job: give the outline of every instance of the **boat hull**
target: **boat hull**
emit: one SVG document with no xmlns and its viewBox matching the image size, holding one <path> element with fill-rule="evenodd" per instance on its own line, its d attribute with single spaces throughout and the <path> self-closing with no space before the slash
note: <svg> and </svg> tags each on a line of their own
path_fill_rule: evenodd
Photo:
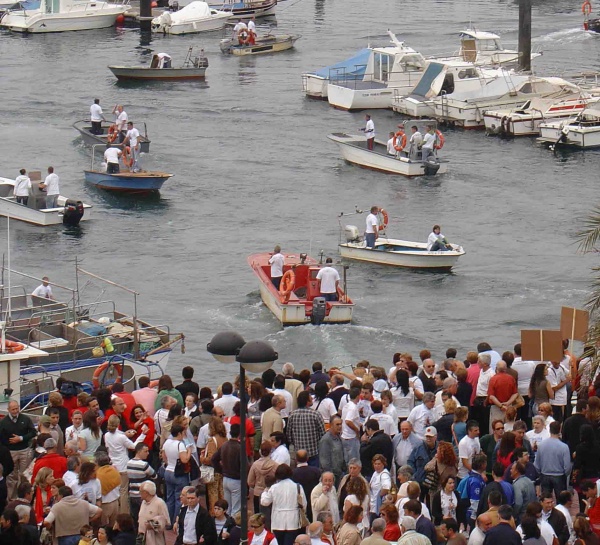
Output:
<svg viewBox="0 0 600 545">
<path fill-rule="evenodd" d="M 314 74 L 303 74 L 302 77 L 304 91 L 307 97 L 322 100 L 327 100 L 328 96 L 328 79 Z"/>
<path fill-rule="evenodd" d="M 107 141 L 109 124 L 103 124 L 103 135 L 96 135 L 91 132 L 91 126 L 89 121 L 78 121 L 72 125 L 80 134 L 85 144 L 89 146 L 100 144 L 106 145 Z M 142 135 L 141 134 L 138 140 L 141 153 L 149 153 L 150 145 L 151 142 L 148 138 L 146 134 Z M 122 145 L 115 142 L 111 145 L 114 147 L 122 147 Z"/>
<path fill-rule="evenodd" d="M 234 43 L 229 39 L 221 40 L 220 47 L 222 52 L 232 54 L 238 56 L 242 56 L 264 54 L 274 53 L 284 51 L 293 48 L 295 41 L 301 36 L 289 36 L 285 35 L 277 36 L 267 36 L 260 37 L 255 45 L 242 45 Z"/>
<path fill-rule="evenodd" d="M 340 255 L 345 258 L 384 265 L 423 270 L 450 270 L 457 262 L 460 257 L 466 253 L 460 246 L 453 246 L 453 251 L 441 252 L 430 252 L 426 250 L 427 244 L 395 239 L 380 239 L 376 240 L 375 249 L 367 248 L 365 242 L 347 242 L 339 245 Z"/>
<path fill-rule="evenodd" d="M 157 69 L 142 67 L 108 66 L 111 71 L 119 80 L 130 81 L 168 81 L 191 80 L 205 80 L 206 67 L 176 68 L 169 68 Z"/>
<path fill-rule="evenodd" d="M 427 117 L 432 117 L 435 113 L 431 103 L 429 101 L 425 102 L 410 96 L 402 96 L 397 93 L 394 97 L 392 104 L 392 108 L 394 112 L 414 118 Z"/>
<path fill-rule="evenodd" d="M 118 174 L 109 174 L 105 172 L 85 170 L 85 181 L 104 190 L 132 193 L 143 193 L 156 191 L 160 190 L 163 184 L 174 175 L 170 174 L 155 172 L 144 172 L 134 173 L 122 172 Z"/>
<path fill-rule="evenodd" d="M 555 123 L 551 124 L 540 124 L 540 138 L 538 138 L 538 142 L 545 144 L 564 146 L 587 149 L 600 147 L 600 127 L 596 127 L 595 131 L 575 129 L 571 127 L 567 135 L 564 133 L 560 123 Z"/>
<path fill-rule="evenodd" d="M 231 20 L 244 19 L 249 19 L 253 17 L 263 17 L 275 15 L 276 12 L 277 0 L 265 0 L 263 1 L 258 1 L 242 2 L 234 4 L 222 3 L 224 4 L 209 4 L 212 9 L 216 9 L 220 11 L 229 12 Z"/>
<path fill-rule="evenodd" d="M 399 159 L 387 154 L 386 146 L 381 142 L 376 141 L 376 151 L 369 151 L 366 146 L 366 140 L 358 136 L 354 136 L 341 133 L 328 134 L 328 138 L 338 144 L 342 157 L 349 162 L 367 168 L 390 174 L 397 174 L 409 177 L 420 176 L 426 175 L 425 168 L 425 164 L 421 161 L 413 161 L 403 157 Z M 443 174 L 447 172 L 448 162 L 443 160 L 439 162 L 439 169 L 436 174 Z"/>
<path fill-rule="evenodd" d="M 0 197 L 0 216 L 9 217 L 13 220 L 17 220 L 39 226 L 46 226 L 62 224 L 63 218 L 64 204 L 67 199 L 60 195 L 58 201 L 59 207 L 51 209 L 47 209 L 37 210 L 17 203 L 11 198 Z M 88 204 L 84 204 L 84 214 L 80 221 L 87 221 L 91 219 L 91 212 L 92 206 Z"/>
<path fill-rule="evenodd" d="M 104 10 L 100 13 L 82 11 L 81 14 L 65 13 L 50 14 L 42 13 L 37 10 L 24 12 L 9 12 L 2 19 L 0 25 L 14 32 L 29 33 L 46 33 L 87 30 L 107 28 L 115 25 L 117 17 L 127 11 L 127 6 L 116 6 L 108 10 Z"/>
<path fill-rule="evenodd" d="M 392 107 L 392 101 L 394 94 L 393 89 L 385 87 L 368 89 L 355 89 L 333 83 L 329 83 L 327 87 L 327 97 L 329 104 L 336 108 L 349 111 L 371 109 L 387 109 Z M 409 92 L 408 88 L 405 92 Z"/>
</svg>

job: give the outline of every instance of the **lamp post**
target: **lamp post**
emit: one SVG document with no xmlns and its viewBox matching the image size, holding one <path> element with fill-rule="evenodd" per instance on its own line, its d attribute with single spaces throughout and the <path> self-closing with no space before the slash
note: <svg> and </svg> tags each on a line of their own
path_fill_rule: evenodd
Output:
<svg viewBox="0 0 600 545">
<path fill-rule="evenodd" d="M 268 342 L 257 340 L 246 342 L 240 334 L 234 331 L 218 332 L 207 345 L 207 350 L 219 362 L 229 364 L 237 361 L 239 365 L 240 425 L 241 462 L 240 472 L 241 496 L 241 544 L 246 543 L 248 534 L 247 481 L 246 427 L 247 395 L 245 384 L 245 376 L 246 370 L 256 373 L 263 372 L 272 367 L 274 361 L 278 359 L 278 354 Z"/>
</svg>

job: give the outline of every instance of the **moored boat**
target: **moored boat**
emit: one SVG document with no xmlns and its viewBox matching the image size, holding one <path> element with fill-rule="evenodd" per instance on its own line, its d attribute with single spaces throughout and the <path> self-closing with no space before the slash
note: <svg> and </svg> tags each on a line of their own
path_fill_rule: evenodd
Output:
<svg viewBox="0 0 600 545">
<path fill-rule="evenodd" d="M 248 19 L 254 17 L 264 17 L 274 15 L 276 11 L 277 0 L 244 0 L 240 1 L 217 3 L 214 2 L 210 4 L 211 8 L 229 13 L 231 19 Z"/>
<path fill-rule="evenodd" d="M 178 11 L 174 12 L 166 11 L 152 20 L 151 27 L 153 32 L 159 33 L 179 35 L 219 30 L 223 28 L 230 16 L 230 13 L 213 9 L 206 2 L 195 0 Z"/>
<path fill-rule="evenodd" d="M 317 275 L 322 266 L 319 262 L 305 254 L 285 254 L 284 277 L 291 278 L 288 290 L 283 291 L 283 280 L 281 289 L 277 290 L 271 280 L 269 259 L 272 254 L 264 252 L 250 255 L 247 260 L 254 273 L 258 278 L 261 296 L 264 303 L 284 326 L 318 323 L 332 324 L 350 323 L 352 319 L 354 304 L 342 287 L 338 287 L 338 301 L 325 301 L 319 294 Z"/>
<path fill-rule="evenodd" d="M 263 54 L 279 52 L 291 49 L 296 41 L 302 36 L 298 35 L 277 35 L 267 34 L 256 38 L 255 44 L 241 44 L 232 39 L 225 39 L 220 41 L 220 48 L 222 52 L 240 56 Z"/>
<path fill-rule="evenodd" d="M 205 79 L 205 72 L 209 65 L 208 60 L 205 56 L 202 49 L 200 56 L 192 57 L 192 47 L 190 47 L 184 63 L 181 67 L 173 67 L 171 64 L 171 57 L 164 53 L 154 54 L 150 66 L 107 66 L 111 71 L 119 80 L 132 81 L 168 81 L 191 80 L 201 80 Z"/>
<path fill-rule="evenodd" d="M 540 124 L 540 138 L 536 139 L 539 143 L 550 145 L 553 149 L 554 145 L 587 149 L 600 147 L 600 109 L 595 105 L 586 109 L 576 117 L 567 120 L 550 122 Z"/>
<path fill-rule="evenodd" d="M 108 141 L 110 130 L 113 125 L 110 123 L 102 123 L 102 134 L 94 134 L 92 131 L 91 122 L 88 120 L 81 120 L 74 123 L 73 126 L 80 134 L 85 145 L 92 146 L 100 144 L 106 145 Z M 136 123 L 136 126 L 143 124 L 144 128 L 144 134 L 140 134 L 138 141 L 140 146 L 140 152 L 145 153 L 149 152 L 151 140 L 148 137 L 147 127 L 145 122 L 141 123 Z M 117 138 L 111 145 L 115 147 L 122 147 Z M 125 136 L 126 131 L 122 131 L 123 139 Z"/>
</svg>

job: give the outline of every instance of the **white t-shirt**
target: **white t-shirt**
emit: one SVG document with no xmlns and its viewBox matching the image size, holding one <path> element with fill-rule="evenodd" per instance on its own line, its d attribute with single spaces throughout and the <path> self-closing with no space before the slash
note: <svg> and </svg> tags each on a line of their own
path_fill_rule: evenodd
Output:
<svg viewBox="0 0 600 545">
<path fill-rule="evenodd" d="M 375 137 L 375 131 L 374 122 L 370 119 L 366 122 L 365 129 L 365 134 L 368 140 Z"/>
<path fill-rule="evenodd" d="M 90 108 L 91 120 L 93 122 L 101 122 L 103 119 L 103 113 L 102 109 L 99 104 L 92 104 Z"/>
<path fill-rule="evenodd" d="M 368 529 L 370 527 L 369 522 L 369 510 L 370 498 L 368 494 L 365 497 L 361 505 L 359 498 L 354 494 L 346 496 L 344 503 L 347 502 L 354 506 L 361 506 L 363 509 L 363 518 L 361 523 L 364 529 Z"/>
<path fill-rule="evenodd" d="M 284 256 L 280 252 L 272 256 L 269 260 L 269 264 L 271 264 L 271 278 L 283 277 Z"/>
<path fill-rule="evenodd" d="M 163 449 L 167 458 L 167 462 L 166 471 L 170 471 L 174 472 L 177 461 L 179 458 L 179 452 L 185 452 L 186 448 L 183 441 L 174 439 L 170 436 L 163 445 Z"/>
<path fill-rule="evenodd" d="M 379 224 L 377 216 L 371 213 L 367 216 L 366 221 L 366 233 L 377 233 Z"/>
<path fill-rule="evenodd" d="M 118 164 L 119 164 L 119 159 L 122 154 L 121 150 L 115 147 L 111 147 L 111 148 L 106 149 L 104 153 L 104 157 L 107 163 Z"/>
<path fill-rule="evenodd" d="M 530 430 L 525 434 L 527 438 L 530 442 L 533 448 L 537 443 L 538 449 L 540 443 L 545 439 L 549 439 L 550 435 L 549 431 L 544 427 L 538 435 L 534 429 Z"/>
<path fill-rule="evenodd" d="M 433 150 L 434 145 L 436 140 L 436 135 L 429 132 L 428 132 L 424 135 L 423 140 L 423 144 L 422 149 L 426 149 Z"/>
<path fill-rule="evenodd" d="M 474 455 L 481 452 L 480 442 L 478 437 L 474 438 L 471 438 L 466 434 L 459 443 L 458 451 L 459 459 L 458 477 L 461 479 L 468 475 L 469 470 L 463 465 L 462 459 L 466 459 L 471 462 Z"/>
<path fill-rule="evenodd" d="M 395 435 L 398 431 L 397 420 L 395 422 L 389 415 L 382 413 L 377 413 L 369 416 L 368 420 L 374 420 L 378 422 L 380 430 L 384 431 L 384 433 L 391 437 Z"/>
<path fill-rule="evenodd" d="M 325 423 L 329 423 L 331 418 L 335 415 L 337 415 L 337 411 L 335 405 L 332 399 L 328 398 L 323 398 L 325 399 L 319 401 L 315 401 L 313 405 L 316 411 L 320 413 Z"/>
<path fill-rule="evenodd" d="M 370 480 L 370 513 L 376 513 L 377 503 L 377 497 L 381 490 L 390 490 L 391 488 L 392 482 L 389 470 L 385 469 L 379 473 L 374 472 Z"/>
<path fill-rule="evenodd" d="M 387 143 L 387 150 L 388 154 L 392 155 L 396 155 L 396 151 L 394 147 L 394 139 L 392 138 L 390 138 Z"/>
<path fill-rule="evenodd" d="M 409 387 L 409 391 L 405 396 L 403 392 L 400 388 L 396 387 L 391 390 L 393 400 L 393 404 L 397 412 L 398 417 L 407 418 L 411 412 L 415 405 L 414 389 L 411 387 Z"/>
<path fill-rule="evenodd" d="M 563 367 L 559 365 L 559 368 L 554 368 L 551 364 L 548 368 L 548 373 L 547 377 L 552 387 L 557 385 L 566 379 L 566 373 Z M 550 399 L 550 404 L 557 406 L 565 406 L 567 403 L 567 391 L 566 384 L 554 392 L 554 399 Z"/>
<path fill-rule="evenodd" d="M 242 29 L 247 30 L 247 28 L 248 28 L 246 24 L 240 21 L 234 26 L 233 30 L 236 34 L 240 32 Z"/>
<path fill-rule="evenodd" d="M 253 32 L 256 33 L 256 26 L 254 21 L 252 20 L 250 20 L 247 25 L 248 30 Z"/>
<path fill-rule="evenodd" d="M 529 385 L 536 366 L 536 362 L 530 361 L 523 361 L 520 357 L 516 357 L 512 365 L 512 369 L 518 372 L 518 376 L 517 385 L 519 394 L 523 396 L 529 396 Z"/>
<path fill-rule="evenodd" d="M 46 194 L 50 196 L 55 195 L 59 195 L 59 178 L 57 174 L 51 173 L 45 178 Z"/>
<path fill-rule="evenodd" d="M 270 456 L 272 460 L 280 464 L 285 464 L 289 465 L 291 460 L 289 451 L 286 446 L 282 444 L 273 451 Z"/>
<path fill-rule="evenodd" d="M 129 141 L 132 147 L 138 146 L 137 145 L 140 134 L 137 128 L 133 128 L 127 131 L 126 135 L 129 139 Z"/>
<path fill-rule="evenodd" d="M 358 407 L 356 403 L 349 401 L 344 407 L 342 411 L 342 422 L 343 420 L 341 439 L 353 439 L 357 438 L 357 433 L 351 428 L 346 424 L 346 420 L 352 422 L 359 430 L 361 423 Z"/>
<path fill-rule="evenodd" d="M 50 286 L 44 286 L 43 284 L 34 289 L 32 295 L 38 297 L 50 299 L 52 298 L 52 291 Z"/>
<path fill-rule="evenodd" d="M 116 114 L 115 123 L 116 124 L 119 131 L 125 130 L 127 125 L 128 120 L 128 116 L 126 112 L 124 110 L 120 113 Z"/>
<path fill-rule="evenodd" d="M 425 428 L 433 423 L 434 419 L 432 411 L 424 404 L 416 406 L 412 409 L 407 419 L 412 424 L 414 433 L 422 440 L 424 439 Z"/>
<path fill-rule="evenodd" d="M 30 178 L 26 175 L 20 175 L 15 179 L 14 190 L 14 196 L 29 196 L 31 188 L 31 183 Z"/>
<path fill-rule="evenodd" d="M 548 522 L 545 521 L 540 518 L 538 521 L 538 525 L 540 529 L 541 536 L 548 545 L 552 545 L 555 537 L 557 537 L 553 529 Z M 516 528 L 517 534 L 518 532 L 522 539 L 524 536 L 521 525 Z"/>
<path fill-rule="evenodd" d="M 320 292 L 328 294 L 337 292 L 336 286 L 336 282 L 339 282 L 340 276 L 337 270 L 331 266 L 326 266 L 319 270 L 316 278 L 321 281 Z"/>
<path fill-rule="evenodd" d="M 442 244 L 444 239 L 445 238 L 443 234 L 436 234 L 435 232 L 431 232 L 428 238 L 427 245 L 427 250 L 429 251 L 438 240 Z"/>
<path fill-rule="evenodd" d="M 491 367 L 486 371 L 481 370 L 479 377 L 476 390 L 476 397 L 487 397 L 488 393 L 489 382 L 494 375 L 494 371 Z"/>
</svg>

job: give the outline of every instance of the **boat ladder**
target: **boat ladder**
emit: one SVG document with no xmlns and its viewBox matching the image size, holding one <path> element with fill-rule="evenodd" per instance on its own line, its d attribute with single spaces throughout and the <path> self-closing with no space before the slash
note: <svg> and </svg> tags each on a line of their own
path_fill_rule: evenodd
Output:
<svg viewBox="0 0 600 545">
<path fill-rule="evenodd" d="M 442 91 L 440 95 L 442 117 L 446 120 L 448 119 L 449 115 L 449 111 L 447 94 L 446 91 Z"/>
</svg>

